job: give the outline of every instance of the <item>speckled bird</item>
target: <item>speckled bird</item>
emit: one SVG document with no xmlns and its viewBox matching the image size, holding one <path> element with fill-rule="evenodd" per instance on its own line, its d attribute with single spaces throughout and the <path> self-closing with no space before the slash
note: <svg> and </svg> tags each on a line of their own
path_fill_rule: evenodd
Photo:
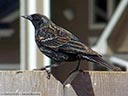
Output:
<svg viewBox="0 0 128 96">
<path fill-rule="evenodd" d="M 50 20 L 50 19 L 43 15 L 36 13 L 37 14 L 33 14 L 24 16 L 21 16 L 31 21 L 35 28 L 35 40 L 37 45 L 41 52 L 57 63 L 55 64 L 44 67 L 55 67 L 62 64 L 61 63 L 61 62 L 70 61 L 74 61 L 78 60 L 78 65 L 75 70 L 77 70 L 80 64 L 81 59 L 82 60 L 85 60 L 100 64 L 101 65 L 106 67 L 111 70 L 116 71 L 120 71 L 121 69 L 111 64 L 110 64 L 103 60 L 101 55 L 94 51 L 89 47 L 87 46 L 79 40 L 80 39 L 67 30 L 59 26 L 58 26 Z"/>
</svg>

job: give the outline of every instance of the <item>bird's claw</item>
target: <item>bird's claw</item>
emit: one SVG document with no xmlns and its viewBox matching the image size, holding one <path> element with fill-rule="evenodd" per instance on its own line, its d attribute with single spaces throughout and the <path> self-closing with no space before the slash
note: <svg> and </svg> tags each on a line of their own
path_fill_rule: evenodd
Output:
<svg viewBox="0 0 128 96">
<path fill-rule="evenodd" d="M 42 70 L 40 71 L 45 70 L 47 74 L 47 78 L 50 79 L 51 75 L 51 72 L 49 70 L 48 71 L 46 67 L 44 67 L 40 69 L 33 69 L 36 70 Z"/>
<path fill-rule="evenodd" d="M 50 79 L 51 75 L 51 72 L 50 71 L 46 69 L 45 71 L 47 72 L 47 79 Z"/>
<path fill-rule="evenodd" d="M 45 70 L 47 74 L 47 78 L 50 79 L 51 75 L 51 73 L 48 69 L 47 71 L 47 67 L 43 67 L 42 69 L 41 67 L 41 70 Z"/>
</svg>

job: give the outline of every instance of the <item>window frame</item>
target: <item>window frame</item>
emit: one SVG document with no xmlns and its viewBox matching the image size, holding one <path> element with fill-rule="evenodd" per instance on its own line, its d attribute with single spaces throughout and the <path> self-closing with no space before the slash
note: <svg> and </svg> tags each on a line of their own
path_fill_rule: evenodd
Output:
<svg viewBox="0 0 128 96">
<path fill-rule="evenodd" d="M 103 29 L 105 27 L 106 23 L 96 23 L 94 17 L 95 19 L 95 14 L 94 10 L 95 12 L 94 8 L 95 4 L 94 6 L 95 2 L 95 0 L 89 0 L 89 5 L 88 10 L 89 14 L 88 18 L 89 17 L 88 21 L 89 19 L 88 23 L 89 22 L 88 26 L 89 24 L 89 29 Z M 107 13 L 107 17 L 110 18 L 113 12 L 115 5 L 114 4 L 114 0 L 107 0 L 107 11 L 108 9 Z"/>
</svg>

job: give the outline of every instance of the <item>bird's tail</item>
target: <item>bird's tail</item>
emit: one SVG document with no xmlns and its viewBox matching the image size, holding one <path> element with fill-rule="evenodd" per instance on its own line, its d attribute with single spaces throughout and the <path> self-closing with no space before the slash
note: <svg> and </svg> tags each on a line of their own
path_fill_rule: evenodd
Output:
<svg viewBox="0 0 128 96">
<path fill-rule="evenodd" d="M 107 63 L 107 62 L 100 57 L 96 56 L 89 55 L 91 56 L 85 56 L 87 60 L 88 59 L 90 61 L 94 62 L 106 67 L 111 70 L 114 71 L 121 71 L 121 69 L 120 68 L 115 66 L 112 64 Z"/>
</svg>

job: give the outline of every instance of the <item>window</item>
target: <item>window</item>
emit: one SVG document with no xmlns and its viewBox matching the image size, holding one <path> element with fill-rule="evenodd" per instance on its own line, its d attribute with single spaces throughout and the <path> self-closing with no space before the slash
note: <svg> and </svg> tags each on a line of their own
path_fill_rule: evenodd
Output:
<svg viewBox="0 0 128 96">
<path fill-rule="evenodd" d="M 104 27 L 113 13 L 118 4 L 119 4 L 120 0 L 89 0 L 89 28 L 92 29 L 99 29 L 104 28 Z"/>
<path fill-rule="evenodd" d="M 19 43 L 19 33 L 20 35 L 19 30 L 19 0 L 1 0 L 0 3 L 0 68 L 3 69 L 16 69 L 18 68 L 20 64 L 19 65 L 20 60 L 19 59 L 20 57 L 19 52 L 20 48 Z"/>
</svg>

